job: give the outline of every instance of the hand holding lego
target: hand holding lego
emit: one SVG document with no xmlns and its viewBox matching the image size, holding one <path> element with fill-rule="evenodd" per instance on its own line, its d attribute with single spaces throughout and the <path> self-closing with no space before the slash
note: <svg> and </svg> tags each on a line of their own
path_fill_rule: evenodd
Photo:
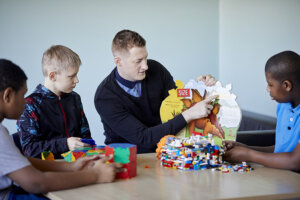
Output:
<svg viewBox="0 0 300 200">
<path fill-rule="evenodd" d="M 192 120 L 201 118 L 206 117 L 210 114 L 212 109 L 213 109 L 213 105 L 212 107 L 211 102 L 212 101 L 219 96 L 217 95 L 213 95 L 215 96 L 211 96 L 197 103 L 191 107 L 187 110 L 182 113 L 182 114 L 188 124 Z"/>
<path fill-rule="evenodd" d="M 91 156 L 85 156 L 78 159 L 74 162 L 70 163 L 70 167 L 72 171 L 77 171 L 90 168 L 94 165 L 94 161 L 101 159 L 102 158 L 98 155 L 95 155 Z"/>
<path fill-rule="evenodd" d="M 233 163 L 248 162 L 249 160 L 249 155 L 251 150 L 245 147 L 239 146 L 235 146 L 231 149 L 226 151 L 226 152 L 223 156 L 223 160 Z"/>
<path fill-rule="evenodd" d="M 77 137 L 69 137 L 67 140 L 67 144 L 70 151 L 71 149 L 71 151 L 77 149 L 75 148 L 84 147 L 89 147 L 90 145 L 81 141 L 81 138 Z"/>
<path fill-rule="evenodd" d="M 97 176 L 97 183 L 105 183 L 112 182 L 115 178 L 116 173 L 122 166 L 122 164 L 120 163 L 107 163 L 111 158 L 112 160 L 112 156 L 108 156 L 110 157 L 105 157 L 99 160 L 94 161 L 93 164 L 92 168 L 96 174 Z"/>
<path fill-rule="evenodd" d="M 206 86 L 211 86 L 216 85 L 214 84 L 218 81 L 211 75 L 208 75 L 204 76 L 200 76 L 196 79 L 199 81 L 203 81 L 204 82 Z"/>
</svg>

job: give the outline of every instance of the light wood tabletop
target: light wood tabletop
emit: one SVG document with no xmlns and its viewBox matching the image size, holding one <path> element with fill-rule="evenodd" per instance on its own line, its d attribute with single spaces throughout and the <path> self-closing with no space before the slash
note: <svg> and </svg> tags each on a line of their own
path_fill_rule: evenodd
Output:
<svg viewBox="0 0 300 200">
<path fill-rule="evenodd" d="M 235 172 L 223 173 L 219 171 L 213 171 L 209 169 L 197 171 L 184 171 L 165 168 L 160 165 L 160 161 L 155 158 L 155 153 L 149 154 L 139 154 L 137 158 L 138 167 L 137 176 L 131 179 L 119 179 L 112 183 L 91 185 L 79 188 L 48 193 L 46 197 L 56 200 L 88 200 L 103 199 L 116 200 L 120 199 L 124 200 L 131 199 L 129 200 L 166 199 L 174 200 L 179 199 L 279 199 L 300 198 L 300 174 L 291 171 L 268 168 L 258 165 L 253 165 L 254 171 L 246 172 Z M 149 166 L 149 168 L 144 167 Z"/>
</svg>

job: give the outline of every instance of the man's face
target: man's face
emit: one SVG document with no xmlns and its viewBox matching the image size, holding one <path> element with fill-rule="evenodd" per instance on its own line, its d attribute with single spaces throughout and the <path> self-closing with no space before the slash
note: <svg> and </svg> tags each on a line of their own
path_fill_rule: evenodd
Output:
<svg viewBox="0 0 300 200">
<path fill-rule="evenodd" d="M 271 73 L 267 72 L 266 73 L 266 80 L 268 84 L 267 86 L 267 90 L 269 93 L 272 99 L 280 103 L 284 103 L 289 101 L 288 96 L 288 94 L 283 85 L 283 83 L 273 78 Z"/>
<path fill-rule="evenodd" d="M 59 95 L 62 93 L 68 93 L 72 92 L 79 80 L 77 76 L 79 69 L 79 67 L 70 67 L 66 70 L 64 70 L 59 73 L 56 73 L 55 87 L 57 95 Z"/>
<path fill-rule="evenodd" d="M 117 65 L 118 72 L 122 78 L 123 78 L 129 81 L 139 81 L 144 79 L 145 78 L 147 69 L 148 69 L 147 60 L 148 55 L 146 47 L 134 47 L 129 50 L 130 51 L 120 53 L 118 57 L 119 61 L 116 63 Z"/>
</svg>

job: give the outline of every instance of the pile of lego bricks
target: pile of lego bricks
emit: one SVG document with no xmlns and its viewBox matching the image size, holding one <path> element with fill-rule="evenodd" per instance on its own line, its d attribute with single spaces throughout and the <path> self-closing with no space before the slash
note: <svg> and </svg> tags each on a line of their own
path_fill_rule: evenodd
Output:
<svg viewBox="0 0 300 200">
<path fill-rule="evenodd" d="M 160 158 L 162 166 L 169 168 L 184 170 L 201 170 L 203 169 L 220 167 L 222 164 L 222 155 L 224 154 L 224 150 L 219 146 L 215 144 L 211 134 L 207 136 L 202 136 L 198 135 L 185 138 L 167 137 L 165 145 L 161 148 L 160 153 L 161 157 Z"/>
<path fill-rule="evenodd" d="M 114 143 L 104 146 L 97 146 L 78 148 L 75 150 L 67 152 L 63 154 L 62 155 L 67 162 L 72 162 L 80 158 L 80 157 L 92 155 L 103 155 L 108 156 L 112 155 L 112 159 L 108 161 L 111 163 L 114 162 L 118 162 L 123 164 L 121 170 L 116 173 L 116 178 L 120 178 L 123 179 L 135 177 L 137 174 L 137 150 L 136 145 L 131 144 L 127 143 Z"/>
<path fill-rule="evenodd" d="M 249 172 L 255 169 L 252 168 L 252 167 L 245 162 L 242 162 L 242 164 L 238 164 L 234 165 L 224 164 L 221 166 L 217 168 L 214 168 L 211 170 L 216 171 L 221 171 L 222 173 L 237 172 Z"/>
<path fill-rule="evenodd" d="M 90 147 L 85 147 L 74 149 L 76 150 L 69 151 L 65 153 L 61 154 L 65 161 L 70 162 L 72 162 L 76 160 L 81 157 L 85 156 L 94 155 L 105 155 L 105 146 L 94 146 Z"/>
</svg>

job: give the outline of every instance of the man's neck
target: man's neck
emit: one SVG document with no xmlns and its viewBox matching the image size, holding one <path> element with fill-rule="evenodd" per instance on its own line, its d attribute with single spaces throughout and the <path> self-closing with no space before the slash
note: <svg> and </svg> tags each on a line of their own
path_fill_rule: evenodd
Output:
<svg viewBox="0 0 300 200">
<path fill-rule="evenodd" d="M 137 82 L 135 82 L 127 80 L 120 75 L 118 71 L 118 69 L 116 69 L 115 72 L 116 80 L 122 84 L 123 85 L 131 89 L 135 86 Z"/>
</svg>

